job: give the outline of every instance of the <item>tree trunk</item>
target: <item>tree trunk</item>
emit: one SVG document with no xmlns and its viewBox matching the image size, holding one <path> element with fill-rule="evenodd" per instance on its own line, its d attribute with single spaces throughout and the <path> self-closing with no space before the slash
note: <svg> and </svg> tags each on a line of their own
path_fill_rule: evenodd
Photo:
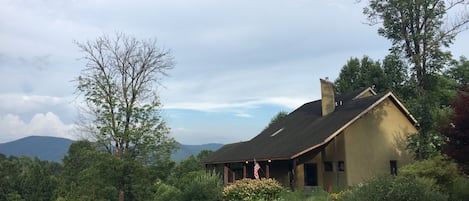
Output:
<svg viewBox="0 0 469 201">
<path fill-rule="evenodd" d="M 124 195 L 125 195 L 123 190 L 120 190 L 119 193 L 119 199 L 117 200 L 121 201 L 124 201 Z"/>
</svg>

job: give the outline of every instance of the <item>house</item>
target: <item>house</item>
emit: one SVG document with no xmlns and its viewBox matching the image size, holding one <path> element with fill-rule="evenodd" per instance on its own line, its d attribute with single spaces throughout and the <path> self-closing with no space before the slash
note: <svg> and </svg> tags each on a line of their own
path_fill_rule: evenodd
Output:
<svg viewBox="0 0 469 201">
<path fill-rule="evenodd" d="M 390 92 L 377 95 L 371 88 L 364 88 L 345 94 L 335 96 L 332 82 L 321 79 L 321 100 L 306 103 L 289 114 L 281 120 L 271 125 L 249 141 L 230 144 L 224 146 L 209 156 L 204 161 L 207 170 L 214 170 L 222 174 L 224 183 L 228 184 L 243 178 L 253 178 L 254 159 L 260 164 L 261 168 L 259 172 L 260 176 L 266 178 L 274 178 L 285 186 L 297 190 L 337 187 L 344 188 L 360 183 L 373 176 L 384 174 L 397 174 L 400 167 L 412 161 L 412 157 L 405 149 L 405 140 L 407 136 L 417 132 L 415 119 L 395 96 Z"/>
</svg>

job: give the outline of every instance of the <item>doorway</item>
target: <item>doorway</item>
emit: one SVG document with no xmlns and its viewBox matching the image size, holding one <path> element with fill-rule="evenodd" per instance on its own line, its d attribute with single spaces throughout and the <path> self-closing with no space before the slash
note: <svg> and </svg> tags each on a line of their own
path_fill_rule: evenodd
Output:
<svg viewBox="0 0 469 201">
<path fill-rule="evenodd" d="M 313 163 L 309 163 L 311 164 L 304 164 L 304 179 L 305 186 L 318 186 L 317 168 L 317 164 Z"/>
</svg>

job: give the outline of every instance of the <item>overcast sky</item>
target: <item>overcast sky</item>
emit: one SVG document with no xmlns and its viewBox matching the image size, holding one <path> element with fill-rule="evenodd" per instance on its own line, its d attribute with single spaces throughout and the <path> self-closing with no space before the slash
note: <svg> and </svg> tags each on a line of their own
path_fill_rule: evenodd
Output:
<svg viewBox="0 0 469 201">
<path fill-rule="evenodd" d="M 366 19 L 362 12 L 364 2 L 357 4 L 355 0 L 158 0 L 147 1 L 98 0 L 0 0 L 0 143 L 32 135 L 58 136 L 74 139 L 81 138 L 74 131 L 77 114 L 75 108 L 77 104 L 73 80 L 84 66 L 84 61 L 78 59 L 83 56 L 73 41 L 84 42 L 105 34 L 111 35 L 119 31 L 140 39 L 156 38 L 160 47 L 171 50 L 177 64 L 162 81 L 164 86 L 158 90 L 165 108 L 162 113 L 172 130 L 170 135 L 183 144 L 228 143 L 249 140 L 260 132 L 275 114 L 281 111 L 289 112 L 302 104 L 320 98 L 319 79 L 327 77 L 332 81 L 336 79 L 342 66 L 352 57 L 367 55 L 377 60 L 384 58 L 390 46 L 389 42 L 376 33 L 377 28 L 365 25 Z M 469 33 L 462 32 L 451 47 L 454 56 L 468 55 Z"/>
</svg>

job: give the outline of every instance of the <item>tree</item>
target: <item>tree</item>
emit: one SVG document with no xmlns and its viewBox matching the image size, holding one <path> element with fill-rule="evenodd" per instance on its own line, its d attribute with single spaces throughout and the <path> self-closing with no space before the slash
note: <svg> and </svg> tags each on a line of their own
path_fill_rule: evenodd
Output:
<svg viewBox="0 0 469 201">
<path fill-rule="evenodd" d="M 272 125 L 280 121 L 286 117 L 287 115 L 288 117 L 288 113 L 284 111 L 282 111 L 278 112 L 274 117 L 272 117 L 269 123 L 266 127 L 267 128 Z"/>
<path fill-rule="evenodd" d="M 336 92 L 340 94 L 347 93 L 362 87 L 373 87 L 375 91 L 379 93 L 387 91 L 392 91 L 401 97 L 405 94 L 407 94 L 409 89 L 407 84 L 409 80 L 405 63 L 395 55 L 391 54 L 386 56 L 382 63 L 378 61 L 374 61 L 366 55 L 362 59 L 352 58 L 343 66 L 338 77 L 334 83 Z"/>
<path fill-rule="evenodd" d="M 384 73 L 380 63 L 374 61 L 370 58 L 368 56 L 364 56 L 361 60 L 357 58 L 351 58 L 342 68 L 338 77 L 335 82 L 335 89 L 339 94 L 346 93 L 352 91 L 361 87 L 372 87 L 376 90 L 380 92 L 385 91 L 386 86 L 385 88 L 384 84 L 386 84 L 384 77 Z"/>
<path fill-rule="evenodd" d="M 437 0 L 415 0 L 411 1 L 403 0 L 370 0 L 369 6 L 364 9 L 364 13 L 368 18 L 371 24 L 375 24 L 382 23 L 382 27 L 378 28 L 378 33 L 388 39 L 392 42 L 391 52 L 404 58 L 411 64 L 410 69 L 416 84 L 417 102 L 419 106 L 413 113 L 416 117 L 419 123 L 419 140 L 417 144 L 421 146 L 418 150 L 418 158 L 423 159 L 428 158 L 429 154 L 425 147 L 432 143 L 431 141 L 432 137 L 431 133 L 434 128 L 434 110 L 438 108 L 439 100 L 435 100 L 436 89 L 434 88 L 438 79 L 435 75 L 448 63 L 451 57 L 450 53 L 441 49 L 447 47 L 452 43 L 456 35 L 467 28 L 467 24 L 469 21 L 469 14 L 465 13 L 452 17 L 448 14 L 450 10 L 466 4 L 466 0 L 449 1 Z M 452 21 L 444 21 L 450 19 Z"/>
<path fill-rule="evenodd" d="M 446 75 L 450 78 L 456 81 L 459 85 L 458 89 L 460 90 L 464 90 L 465 88 L 469 86 L 469 61 L 466 57 L 462 56 L 461 56 L 459 60 L 460 61 L 453 61 L 453 67 L 451 68 L 446 71 Z"/>
<path fill-rule="evenodd" d="M 444 126 L 440 128 L 440 132 L 448 138 L 448 142 L 443 151 L 446 154 L 452 158 L 461 165 L 465 173 L 465 174 L 469 174 L 469 160 L 467 156 L 469 155 L 469 125 L 466 123 L 469 122 L 469 87 L 467 87 L 465 91 L 459 91 L 456 99 L 452 103 L 454 113 L 450 114 L 448 122 Z"/>
<path fill-rule="evenodd" d="M 169 136 L 169 130 L 159 113 L 160 103 L 156 92 L 162 76 L 166 75 L 166 71 L 174 67 L 174 63 L 170 51 L 157 48 L 155 40 L 141 40 L 119 33 L 113 38 L 106 36 L 99 37 L 95 40 L 84 43 L 75 42 L 85 55 L 86 65 L 77 79 L 77 92 L 83 96 L 86 104 L 81 121 L 81 129 L 92 137 L 112 155 L 117 159 L 123 161 L 136 161 L 150 164 L 152 159 L 158 158 L 158 154 L 168 154 L 176 147 L 174 139 Z M 124 174 L 119 180 L 119 201 L 125 200 L 128 187 L 127 179 Z M 124 168 L 122 173 L 127 173 L 130 171 Z"/>
</svg>

